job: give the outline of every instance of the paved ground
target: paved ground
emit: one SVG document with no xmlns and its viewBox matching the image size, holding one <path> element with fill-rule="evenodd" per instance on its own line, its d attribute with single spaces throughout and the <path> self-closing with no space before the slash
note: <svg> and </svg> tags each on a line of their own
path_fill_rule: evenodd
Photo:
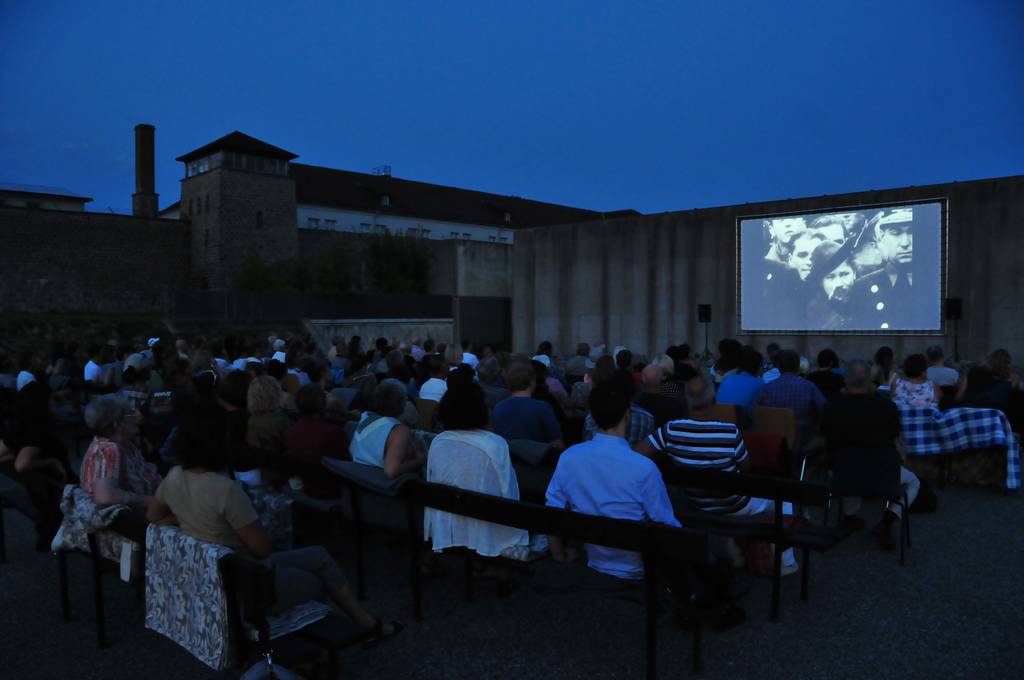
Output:
<svg viewBox="0 0 1024 680">
<path fill-rule="evenodd" d="M 968 678 L 1024 678 L 1024 600 L 1021 567 L 1024 562 L 1024 497 L 956 486 L 942 493 L 936 515 L 913 515 L 914 548 L 904 569 L 893 554 L 880 551 L 867 533 L 859 533 L 834 552 L 813 560 L 810 604 L 800 602 L 798 577 L 785 579 L 781 623 L 768 622 L 769 582 L 743 575 L 741 582 L 754 588 L 744 601 L 749 622 L 732 632 L 705 636 L 705 678 Z M 345 678 L 637 678 L 643 674 L 643 608 L 631 603 L 591 596 L 544 598 L 525 587 L 506 599 L 497 599 L 491 586 L 481 583 L 476 602 L 463 602 L 460 563 L 452 562 L 449 573 L 426 581 L 425 622 L 411 623 L 403 547 L 394 538 L 376 537 L 368 555 L 371 608 L 409 624 L 402 636 L 375 649 L 347 651 L 343 657 Z M 110 577 L 107 598 L 112 648 L 100 651 L 95 648 L 87 565 L 72 565 L 74 622 L 60 622 L 54 557 L 31 552 L 32 529 L 23 518 L 7 512 L 9 562 L 0 567 L 0 678 L 103 678 L 107 680 L 232 677 L 213 673 L 171 642 L 142 628 L 143 610 L 127 587 Z M 659 669 L 662 678 L 689 676 L 689 638 L 665 618 L 660 626 Z"/>
</svg>

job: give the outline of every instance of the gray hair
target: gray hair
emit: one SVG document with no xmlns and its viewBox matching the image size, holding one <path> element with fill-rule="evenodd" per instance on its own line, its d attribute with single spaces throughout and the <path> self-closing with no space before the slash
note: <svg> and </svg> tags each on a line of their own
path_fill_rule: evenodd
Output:
<svg viewBox="0 0 1024 680">
<path fill-rule="evenodd" d="M 480 381 L 486 384 L 492 385 L 496 383 L 499 376 L 500 368 L 497 358 L 493 355 L 482 360 L 477 367 L 477 371 Z"/>
<path fill-rule="evenodd" d="M 399 381 L 392 379 L 386 379 L 375 388 L 372 399 L 373 411 L 380 415 L 398 418 L 402 416 L 408 396 L 406 388 Z"/>
<path fill-rule="evenodd" d="M 107 434 L 113 431 L 117 423 L 132 411 L 127 401 L 118 395 L 110 394 L 93 398 L 87 405 L 84 412 L 84 420 L 87 427 L 99 434 Z"/>
<path fill-rule="evenodd" d="M 871 385 L 871 367 L 867 362 L 861 359 L 853 359 L 847 363 L 845 378 L 845 383 L 847 387 L 855 390 L 861 390 L 868 389 Z"/>
<path fill-rule="evenodd" d="M 715 393 L 712 380 L 705 373 L 700 373 L 687 382 L 685 391 L 686 401 L 690 412 L 705 410 L 709 408 L 713 405 L 715 398 Z"/>
</svg>

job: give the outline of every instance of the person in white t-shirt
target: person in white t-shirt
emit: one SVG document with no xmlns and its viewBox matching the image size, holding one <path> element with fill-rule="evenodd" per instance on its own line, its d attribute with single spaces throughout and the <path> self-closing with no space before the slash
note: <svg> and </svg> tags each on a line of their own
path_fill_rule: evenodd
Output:
<svg viewBox="0 0 1024 680">
<path fill-rule="evenodd" d="M 428 380 L 423 383 L 419 390 L 419 398 L 421 399 L 439 402 L 447 390 L 447 385 L 446 380 L 448 371 L 442 358 L 436 355 L 431 355 L 426 359 L 430 376 Z"/>
<path fill-rule="evenodd" d="M 103 371 L 99 363 L 99 361 L 102 350 L 101 345 L 94 344 L 89 347 L 88 354 L 89 358 L 83 370 L 83 377 L 86 382 L 96 385 L 102 385 Z"/>
<path fill-rule="evenodd" d="M 927 379 L 940 388 L 945 387 L 956 386 L 960 378 L 958 371 L 944 365 L 944 352 L 941 346 L 936 345 L 927 348 L 926 352 L 926 356 L 928 360 Z"/>
</svg>

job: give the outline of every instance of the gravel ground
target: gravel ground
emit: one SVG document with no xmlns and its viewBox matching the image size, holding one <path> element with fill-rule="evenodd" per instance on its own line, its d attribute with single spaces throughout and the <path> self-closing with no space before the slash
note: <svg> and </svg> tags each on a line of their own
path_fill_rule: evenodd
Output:
<svg viewBox="0 0 1024 680">
<path fill-rule="evenodd" d="M 1024 622 L 1020 564 L 1024 563 L 1024 499 L 1018 494 L 1005 496 L 991 490 L 953 487 L 941 493 L 938 513 L 911 517 L 914 542 L 906 567 L 900 569 L 895 554 L 881 552 L 868 532 L 859 532 L 833 552 L 812 558 L 810 603 L 799 601 L 799 576 L 784 579 L 781 622 L 769 622 L 769 581 L 742 575 L 738 584 L 752 589 L 743 601 L 748 621 L 736 630 L 705 635 L 703 678 L 996 678 L 1024 678 L 1020 637 Z M 411 621 L 404 543 L 391 535 L 374 536 L 367 554 L 370 608 L 407 623 L 403 635 L 371 650 L 347 650 L 343 655 L 343 675 L 349 678 L 636 678 L 643 677 L 644 611 L 638 604 L 592 595 L 544 597 L 524 587 L 505 599 L 496 598 L 492 584 L 479 581 L 476 602 L 463 601 L 461 561 L 445 556 L 446 574 L 425 580 L 424 622 Z M 88 568 L 82 559 L 71 562 L 73 622 L 60 620 L 55 558 L 31 551 L 33 532 L 26 519 L 7 511 L 8 562 L 0 567 L 0 678 L 102 678 L 109 680 L 234 677 L 213 673 L 173 643 L 143 628 L 143 609 L 129 588 L 108 576 L 106 598 L 111 649 L 96 649 Z M 659 678 L 690 676 L 689 637 L 664 617 L 659 628 Z M 865 508 L 869 528 L 880 510 Z"/>
</svg>

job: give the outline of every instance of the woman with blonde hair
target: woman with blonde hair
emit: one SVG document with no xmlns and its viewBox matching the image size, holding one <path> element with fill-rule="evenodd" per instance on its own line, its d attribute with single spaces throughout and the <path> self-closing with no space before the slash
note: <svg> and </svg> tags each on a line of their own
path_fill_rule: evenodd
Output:
<svg viewBox="0 0 1024 680">
<path fill-rule="evenodd" d="M 261 449 L 270 455 L 284 455 L 284 434 L 290 425 L 290 421 L 283 408 L 284 394 L 278 381 L 273 377 L 264 375 L 256 377 L 250 383 L 247 394 L 247 408 L 249 415 L 247 426 L 247 445 Z"/>
</svg>

